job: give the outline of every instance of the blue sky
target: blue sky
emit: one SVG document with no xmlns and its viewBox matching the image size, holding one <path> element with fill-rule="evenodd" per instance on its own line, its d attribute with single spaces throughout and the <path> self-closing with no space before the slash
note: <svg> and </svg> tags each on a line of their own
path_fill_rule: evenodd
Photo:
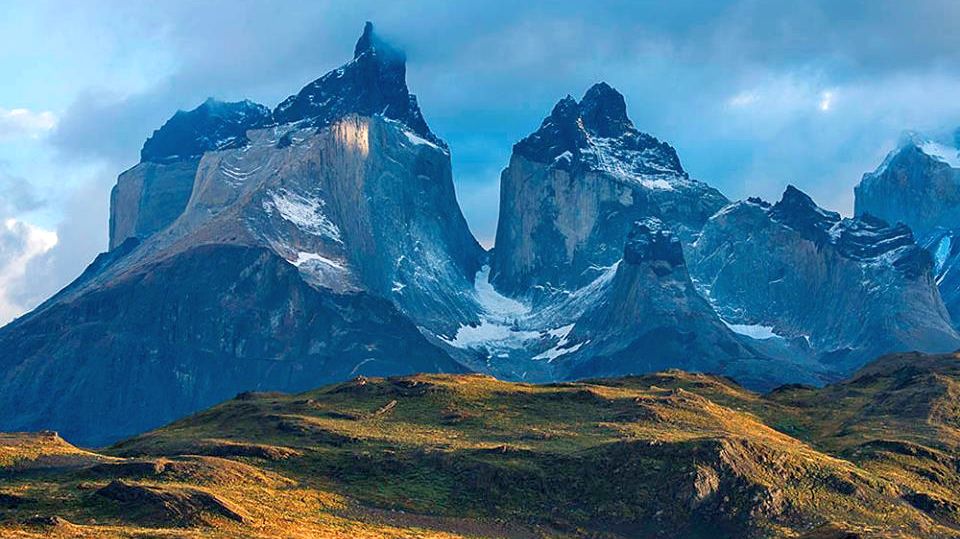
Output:
<svg viewBox="0 0 960 539">
<path fill-rule="evenodd" d="M 142 141 L 178 108 L 191 109 L 208 96 L 231 100 L 249 98 L 272 106 L 316 77 L 348 60 L 365 19 L 408 52 L 408 82 L 433 130 L 451 144 L 458 194 L 471 227 L 487 243 L 495 232 L 499 174 L 508 161 L 512 144 L 535 128 L 557 100 L 569 93 L 579 97 L 590 84 L 603 79 L 625 94 L 634 124 L 675 146 L 687 171 L 735 199 L 755 195 L 775 200 L 788 182 L 808 191 L 821 205 L 849 214 L 852 208 L 852 188 L 864 172 L 875 167 L 906 128 L 946 135 L 960 123 L 960 35 L 955 30 L 960 3 L 948 1 L 891 2 L 879 1 L 529 2 L 317 2 L 267 1 L 64 2 L 0 0 L 0 67 L 6 78 L 0 89 L 0 323 L 29 308 L 74 278 L 106 245 L 109 190 L 119 173 L 136 162 Z"/>
</svg>

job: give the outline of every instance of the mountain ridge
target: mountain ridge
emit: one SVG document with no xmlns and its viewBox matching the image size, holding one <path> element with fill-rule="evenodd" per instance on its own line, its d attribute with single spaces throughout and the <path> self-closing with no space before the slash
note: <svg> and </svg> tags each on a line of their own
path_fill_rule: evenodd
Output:
<svg viewBox="0 0 960 539">
<path fill-rule="evenodd" d="M 956 416 L 941 412 L 958 404 L 958 357 L 903 354 L 881 358 L 844 381 L 820 389 L 789 384 L 766 394 L 751 393 L 727 378 L 673 370 L 628 377 L 542 385 L 508 382 L 477 374 L 358 378 L 297 394 L 247 392 L 184 419 L 95 452 L 75 448 L 55 433 L 0 434 L 0 500 L 8 517 L 0 522 L 0 532 L 26 537 L 78 534 L 120 538 L 138 534 L 173 534 L 218 537 L 270 537 L 294 535 L 371 537 L 416 535 L 431 539 L 462 537 L 683 537 L 928 538 L 955 536 L 960 528 L 960 480 L 955 453 L 960 444 Z"/>
<path fill-rule="evenodd" d="M 673 366 L 733 376 L 754 388 L 767 389 L 787 381 L 820 385 L 843 377 L 877 354 L 897 350 L 947 351 L 959 345 L 931 276 L 929 255 L 917 247 L 909 229 L 865 217 L 843 220 L 791 186 L 778 204 L 732 203 L 719 191 L 687 174 L 673 146 L 637 129 L 628 116 L 625 97 L 603 81 L 589 87 L 581 99 L 562 98 L 535 130 L 517 143 L 501 178 L 501 205 L 495 249 L 487 253 L 471 233 L 456 198 L 449 147 L 431 131 L 406 83 L 405 54 L 380 38 L 368 22 L 356 44 L 352 59 L 309 83 L 272 110 L 248 101 L 229 103 L 208 100 L 192 111 L 178 112 L 144 143 L 141 163 L 120 175 L 111 197 L 111 248 L 65 289 L 0 332 L 0 428 L 35 429 L 55 427 L 83 440 L 107 440 L 156 426 L 243 390 L 294 390 L 352 376 L 402 374 L 417 371 L 479 371 L 511 380 L 545 382 L 638 373 Z M 788 292 L 769 288 L 770 308 L 743 300 L 743 292 L 765 263 L 770 284 L 791 266 L 805 271 Z M 768 231 L 769 249 L 761 253 L 742 248 L 757 231 Z M 756 230 L 734 226 L 737 208 L 752 212 Z M 110 408 L 100 394 L 115 386 L 123 389 L 113 397 L 132 406 Z M 736 254 L 725 265 L 710 265 L 720 252 Z M 810 309 L 809 297 L 818 297 L 830 308 Z M 861 324 L 848 315 L 866 305 Z"/>
</svg>

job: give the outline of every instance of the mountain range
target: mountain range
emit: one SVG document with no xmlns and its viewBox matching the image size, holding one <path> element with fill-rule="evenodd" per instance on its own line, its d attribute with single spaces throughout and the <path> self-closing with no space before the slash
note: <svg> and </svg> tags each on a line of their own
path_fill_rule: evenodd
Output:
<svg viewBox="0 0 960 539">
<path fill-rule="evenodd" d="M 406 55 L 379 37 L 368 22 L 350 60 L 271 108 L 248 101 L 229 103 L 209 99 L 193 110 L 178 112 L 146 140 L 138 164 L 120 175 L 111 195 L 109 248 L 79 278 L 34 310 L 0 329 L 0 431 L 53 429 L 82 445 L 102 445 L 152 429 L 247 391 L 300 391 L 361 376 L 478 372 L 517 382 L 554 382 L 646 373 L 671 368 L 729 376 L 752 390 L 767 391 L 792 382 L 819 386 L 844 379 L 881 354 L 911 351 L 938 353 L 960 349 L 955 319 L 960 311 L 960 242 L 954 242 L 960 197 L 957 153 L 912 138 L 858 185 L 855 217 L 842 219 L 791 185 L 774 205 L 754 198 L 736 202 L 686 172 L 674 147 L 637 129 L 627 114 L 625 97 L 603 81 L 590 87 L 579 100 L 569 95 L 558 102 L 535 131 L 516 143 L 502 177 L 495 247 L 487 252 L 473 236 L 456 201 L 449 146 L 431 130 L 406 82 Z"/>
</svg>

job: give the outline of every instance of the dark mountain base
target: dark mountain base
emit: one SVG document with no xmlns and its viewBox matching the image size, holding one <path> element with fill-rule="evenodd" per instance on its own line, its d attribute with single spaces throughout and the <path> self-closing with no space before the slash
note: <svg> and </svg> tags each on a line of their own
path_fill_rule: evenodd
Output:
<svg viewBox="0 0 960 539">
<path fill-rule="evenodd" d="M 4 391 L 0 398 L 0 430 L 54 429 L 84 445 L 97 445 L 152 428 L 252 389 L 298 391 L 360 375 L 382 376 L 418 372 L 465 372 L 464 368 L 426 341 L 414 325 L 387 301 L 364 294 L 332 294 L 307 285 L 296 268 L 266 249 L 207 244 L 121 278 L 74 301 L 52 305 L 40 316 L 27 316 L 0 333 L 0 369 Z"/>
</svg>

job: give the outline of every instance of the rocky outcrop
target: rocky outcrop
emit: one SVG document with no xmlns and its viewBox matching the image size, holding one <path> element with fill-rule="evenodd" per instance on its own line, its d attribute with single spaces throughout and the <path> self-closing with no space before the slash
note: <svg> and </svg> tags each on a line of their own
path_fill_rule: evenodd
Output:
<svg viewBox="0 0 960 539">
<path fill-rule="evenodd" d="M 537 131 L 516 144 L 508 167 L 501 176 L 500 214 L 491 268 L 491 281 L 497 289 L 511 296 L 536 298 L 571 292 L 593 281 L 621 257 L 623 241 L 635 220 L 655 216 L 668 225 L 683 241 L 689 241 L 705 220 L 728 201 L 719 192 L 687 176 L 673 147 L 637 130 L 627 116 L 623 96 L 602 82 L 590 88 L 579 102 L 568 96 L 559 102 Z"/>
<path fill-rule="evenodd" d="M 415 96 L 408 91 L 405 79 L 405 54 L 380 38 L 373 30 L 373 25 L 367 21 L 362 35 L 356 44 L 353 61 L 327 74 L 306 86 L 297 94 L 286 99 L 276 107 L 273 114 L 278 124 L 300 122 L 317 127 L 324 127 L 349 114 L 364 116 L 380 115 L 401 122 L 418 135 L 435 144 L 445 146 L 444 142 L 432 133 L 422 115 Z"/>
<path fill-rule="evenodd" d="M 941 295 L 955 326 L 960 320 L 960 241 L 956 241 L 960 233 L 960 151 L 952 145 L 940 143 L 916 134 L 908 134 L 875 171 L 865 174 L 855 189 L 855 215 L 873 215 L 892 223 L 897 222 L 906 224 L 914 231 L 918 242 L 934 256 L 934 272 Z"/>
<path fill-rule="evenodd" d="M 752 387 L 773 387 L 786 378 L 816 381 L 816 375 L 765 357 L 743 343 L 722 321 L 711 306 L 696 290 L 688 273 L 680 240 L 658 219 L 649 218 L 635 223 L 627 239 L 622 258 L 601 300 L 582 315 L 565 340 L 565 352 L 554 360 L 562 377 L 574 379 L 644 373 L 675 367 L 695 371 L 731 374 Z"/>
<path fill-rule="evenodd" d="M 141 162 L 165 163 L 187 159 L 200 158 L 205 152 L 241 147 L 247 143 L 246 132 L 251 129 L 262 128 L 273 123 L 271 112 L 264 106 L 248 100 L 237 102 L 223 102 L 210 98 L 192 111 L 179 111 L 146 141 L 141 152 Z"/>
<path fill-rule="evenodd" d="M 125 241 L 132 238 L 143 239 L 166 227 L 182 214 L 192 192 L 194 180 L 199 162 L 199 158 L 189 158 L 168 163 L 142 162 L 121 174 L 111 193 L 109 231 L 110 240 L 109 249 L 115 249 Z"/>
<path fill-rule="evenodd" d="M 246 130 L 264 127 L 272 122 L 270 111 L 261 105 L 247 101 L 232 103 L 219 102 L 211 98 L 192 111 L 179 111 L 147 140 L 141 152 L 141 163 L 121 174 L 111 193 L 110 232 L 110 249 L 114 249 L 129 238 L 143 239 L 171 224 L 182 213 L 192 193 L 196 173 L 200 158 L 205 152 L 246 146 Z"/>
<path fill-rule="evenodd" d="M 104 487 L 96 491 L 96 495 L 118 504 L 125 512 L 140 515 L 142 520 L 153 523 L 173 524 L 179 526 L 190 526 L 204 523 L 207 516 L 219 517 L 241 523 L 248 521 L 249 517 L 231 503 L 214 494 L 197 488 L 150 485 L 142 485 L 121 480 L 114 480 Z"/>
<path fill-rule="evenodd" d="M 724 320 L 744 332 L 765 333 L 764 339 L 806 339 L 812 352 L 826 367 L 846 374 L 879 354 L 899 350 L 950 351 L 960 346 L 960 338 L 950 325 L 948 315 L 937 291 L 929 254 L 917 246 L 908 227 L 901 225 L 891 226 L 873 217 L 847 219 L 818 207 L 807 195 L 790 186 L 775 206 L 755 198 L 729 205 L 710 219 L 690 251 L 691 273 Z"/>
<path fill-rule="evenodd" d="M 903 223 L 909 226 L 919 238 L 925 238 L 941 229 L 955 230 L 960 222 L 960 149 L 933 141 L 916 134 L 906 136 L 897 149 L 890 153 L 881 165 L 873 172 L 865 174 L 855 189 L 855 216 L 869 214 L 891 223 Z"/>
</svg>

